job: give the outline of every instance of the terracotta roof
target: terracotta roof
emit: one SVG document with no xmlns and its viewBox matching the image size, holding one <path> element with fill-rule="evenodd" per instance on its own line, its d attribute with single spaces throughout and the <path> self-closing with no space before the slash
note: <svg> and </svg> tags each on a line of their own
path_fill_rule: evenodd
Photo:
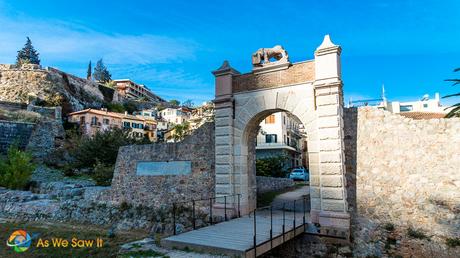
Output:
<svg viewBox="0 0 460 258">
<path fill-rule="evenodd" d="M 442 113 L 421 112 L 402 112 L 404 113 L 400 113 L 400 115 L 405 117 L 419 120 L 424 119 L 434 119 L 445 118 L 446 114 Z"/>
<path fill-rule="evenodd" d="M 69 114 L 69 116 L 86 113 L 91 113 L 100 115 L 113 117 L 123 119 L 128 119 L 140 121 L 144 121 L 146 119 L 142 119 L 132 115 L 128 115 L 121 113 L 114 112 L 110 112 L 102 110 L 93 109 L 89 108 L 91 109 L 87 109 L 75 112 Z"/>
</svg>

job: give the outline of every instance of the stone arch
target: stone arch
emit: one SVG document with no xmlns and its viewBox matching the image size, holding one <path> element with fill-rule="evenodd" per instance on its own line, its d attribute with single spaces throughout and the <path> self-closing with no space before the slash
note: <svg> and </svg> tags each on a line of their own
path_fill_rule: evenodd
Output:
<svg viewBox="0 0 460 258">
<path fill-rule="evenodd" d="M 308 137 L 308 148 L 310 176 L 311 220 L 315 223 L 320 224 L 322 233 L 337 235 L 349 235 L 349 217 L 345 186 L 345 168 L 343 138 L 343 100 L 340 61 L 341 48 L 330 41 L 328 35 L 315 52 L 315 59 L 292 64 L 291 63 L 271 64 L 266 67 L 256 67 L 251 73 L 241 74 L 230 66 L 227 61 L 217 70 L 213 72 L 216 78 L 215 119 L 216 167 L 216 196 L 230 196 L 236 194 L 241 195 L 241 210 L 244 215 L 255 209 L 255 172 L 252 151 L 249 143 L 262 119 L 270 114 L 280 111 L 288 112 L 296 116 L 305 127 Z M 236 203 L 235 199 L 230 198 L 230 205 Z M 217 203 L 214 207 L 218 209 L 223 204 Z"/>
</svg>

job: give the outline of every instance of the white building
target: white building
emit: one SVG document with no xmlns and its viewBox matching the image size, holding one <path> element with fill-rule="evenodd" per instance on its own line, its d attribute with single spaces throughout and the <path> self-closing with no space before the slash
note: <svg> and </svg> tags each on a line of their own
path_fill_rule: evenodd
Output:
<svg viewBox="0 0 460 258">
<path fill-rule="evenodd" d="M 412 112 L 416 112 L 439 113 L 447 113 L 446 107 L 442 106 L 439 93 L 435 93 L 434 99 L 430 99 L 428 94 L 424 95 L 420 100 L 404 102 L 394 101 L 390 102 L 386 105 L 386 109 L 393 113 Z"/>
<path fill-rule="evenodd" d="M 159 112 L 161 118 L 170 123 L 175 124 L 181 124 L 187 121 L 189 117 L 189 113 L 183 108 L 165 108 Z"/>
<path fill-rule="evenodd" d="M 288 113 L 282 112 L 277 112 L 264 119 L 260 124 L 260 129 L 257 136 L 256 151 L 256 155 L 257 159 L 264 158 L 281 156 L 285 156 L 288 158 L 285 164 L 285 169 L 301 166 L 305 166 L 304 151 L 304 146 L 306 146 L 305 137 L 303 131 L 303 126 L 298 119 Z"/>
</svg>

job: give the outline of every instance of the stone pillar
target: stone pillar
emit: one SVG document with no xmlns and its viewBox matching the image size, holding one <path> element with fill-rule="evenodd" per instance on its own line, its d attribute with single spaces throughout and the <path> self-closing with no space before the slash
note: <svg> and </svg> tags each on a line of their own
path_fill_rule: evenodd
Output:
<svg viewBox="0 0 460 258">
<path fill-rule="evenodd" d="M 322 43 L 315 52 L 315 80 L 314 84 L 315 90 L 318 136 L 319 157 L 318 162 L 319 165 L 318 178 L 313 177 L 314 181 L 312 187 L 312 191 L 316 196 L 312 196 L 312 202 L 318 196 L 320 201 L 319 205 L 312 205 L 312 221 L 320 224 L 320 229 L 323 234 L 345 237 L 349 238 L 350 218 L 348 211 L 348 205 L 346 200 L 345 163 L 343 135 L 343 94 L 342 87 L 340 58 L 341 48 L 331 42 L 329 35 L 326 35 Z"/>
<path fill-rule="evenodd" d="M 240 73 L 234 69 L 229 65 L 228 61 L 224 61 L 223 65 L 217 70 L 213 71 L 215 78 L 215 97 L 214 101 L 215 105 L 215 175 L 216 188 L 215 186 L 216 202 L 214 208 L 217 214 L 222 213 L 224 208 L 224 200 L 223 196 L 227 196 L 236 194 L 234 187 L 234 174 L 233 139 L 233 129 L 234 109 L 232 83 L 233 76 Z M 235 206 L 237 199 L 233 197 L 227 198 L 227 208 L 230 212 Z"/>
</svg>

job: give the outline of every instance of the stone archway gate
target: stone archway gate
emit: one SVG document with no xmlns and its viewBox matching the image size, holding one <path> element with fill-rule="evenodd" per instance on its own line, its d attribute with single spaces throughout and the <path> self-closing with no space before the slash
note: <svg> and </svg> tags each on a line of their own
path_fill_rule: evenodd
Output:
<svg viewBox="0 0 460 258">
<path fill-rule="evenodd" d="M 273 56 L 280 61 L 257 63 L 251 73 L 241 74 L 230 66 L 227 61 L 217 70 L 213 72 L 215 76 L 215 175 L 216 197 L 241 194 L 240 207 L 244 215 L 256 208 L 255 156 L 254 139 L 257 133 L 259 124 L 266 116 L 279 111 L 289 112 L 297 117 L 304 125 L 307 133 L 310 180 L 311 216 L 312 223 L 319 223 L 322 234 L 337 235 L 349 234 L 350 219 L 346 197 L 345 164 L 343 133 L 343 97 L 340 60 L 341 48 L 331 42 L 328 34 L 315 52 L 315 59 L 296 63 L 290 63 L 284 50 L 282 57 Z M 226 205 L 236 207 L 236 198 L 229 198 Z M 222 198 L 217 198 L 216 209 L 223 208 Z M 266 52 L 262 49 L 255 53 L 262 57 Z"/>
</svg>

